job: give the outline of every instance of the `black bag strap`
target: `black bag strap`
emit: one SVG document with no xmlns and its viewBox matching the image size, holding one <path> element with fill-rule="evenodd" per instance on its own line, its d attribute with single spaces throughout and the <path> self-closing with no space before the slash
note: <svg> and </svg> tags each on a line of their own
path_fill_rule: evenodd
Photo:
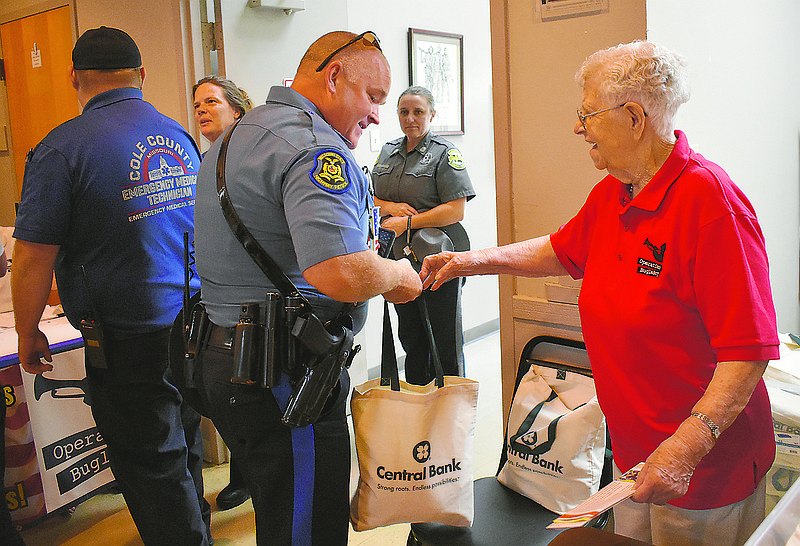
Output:
<svg viewBox="0 0 800 546">
<path fill-rule="evenodd" d="M 394 340 L 389 310 L 388 301 L 384 299 L 384 310 L 382 340 L 381 375 L 381 386 L 391 386 L 391 390 L 400 391 L 399 376 Z"/>
<path fill-rule="evenodd" d="M 391 386 L 391 390 L 400 391 L 399 375 L 393 333 L 389 313 L 388 301 L 384 300 L 383 338 L 381 364 L 381 386 Z M 417 299 L 429 339 L 430 349 L 435 371 L 435 385 L 439 388 L 444 387 L 444 373 L 436 345 L 423 291 Z"/>
<path fill-rule="evenodd" d="M 416 300 L 422 314 L 428 336 L 432 360 L 434 365 L 436 386 L 440 388 L 444 386 L 444 374 L 443 369 L 438 352 L 431 324 L 426 301 L 425 300 L 425 294 L 424 290 Z"/>
<path fill-rule="evenodd" d="M 278 291 L 284 296 L 295 296 L 300 298 L 301 315 L 312 312 L 312 307 L 309 301 L 302 295 L 294 284 L 271 257 L 263 248 L 242 222 L 229 197 L 225 177 L 226 158 L 228 147 L 231 136 L 239 121 L 238 119 L 231 127 L 221 143 L 216 165 L 217 194 L 224 215 L 233 233 L 253 260 L 270 280 Z"/>
</svg>

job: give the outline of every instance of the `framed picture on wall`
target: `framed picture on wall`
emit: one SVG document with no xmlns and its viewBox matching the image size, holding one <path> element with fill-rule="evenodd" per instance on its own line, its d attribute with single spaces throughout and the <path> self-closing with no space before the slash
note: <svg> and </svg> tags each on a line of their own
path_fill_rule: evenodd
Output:
<svg viewBox="0 0 800 546">
<path fill-rule="evenodd" d="M 436 133 L 446 135 L 464 134 L 463 52 L 463 35 L 408 28 L 409 63 L 409 85 L 418 85 L 428 88 L 432 93 L 435 100 L 436 115 L 431 124 L 431 129 Z"/>
</svg>

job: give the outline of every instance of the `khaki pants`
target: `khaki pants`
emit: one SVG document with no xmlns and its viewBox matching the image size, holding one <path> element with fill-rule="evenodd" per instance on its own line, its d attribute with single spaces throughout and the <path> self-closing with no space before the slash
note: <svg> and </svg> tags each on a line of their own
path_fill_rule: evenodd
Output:
<svg viewBox="0 0 800 546">
<path fill-rule="evenodd" d="M 718 508 L 705 510 L 691 510 L 678 508 L 668 504 L 663 506 L 639 503 L 628 500 L 614 507 L 615 533 L 660 546 L 742 546 L 755 531 L 765 516 L 765 497 L 766 485 L 763 479 L 752 495 L 739 502 Z M 615 478 L 621 474 L 615 464 L 614 471 Z"/>
</svg>

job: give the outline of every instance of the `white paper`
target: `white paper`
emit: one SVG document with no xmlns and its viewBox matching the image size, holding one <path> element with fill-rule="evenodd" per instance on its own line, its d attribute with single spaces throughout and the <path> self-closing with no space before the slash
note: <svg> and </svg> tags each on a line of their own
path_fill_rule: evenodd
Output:
<svg viewBox="0 0 800 546">
<path fill-rule="evenodd" d="M 584 526 L 590 520 L 617 504 L 629 498 L 633 493 L 638 474 L 644 464 L 643 462 L 638 464 L 608 485 L 604 487 L 578 506 L 555 519 L 547 528 L 568 528 Z"/>
</svg>

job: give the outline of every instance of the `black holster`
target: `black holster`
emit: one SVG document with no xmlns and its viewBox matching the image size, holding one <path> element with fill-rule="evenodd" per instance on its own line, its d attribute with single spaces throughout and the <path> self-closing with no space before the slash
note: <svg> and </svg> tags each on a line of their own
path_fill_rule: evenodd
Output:
<svg viewBox="0 0 800 546">
<path fill-rule="evenodd" d="M 326 326 L 311 312 L 296 319 L 290 335 L 297 339 L 307 348 L 311 355 L 302 378 L 293 390 L 282 419 L 285 424 L 291 427 L 303 427 L 316 421 L 320 416 L 344 369 L 349 367 L 355 355 L 360 349 L 360 345 L 353 347 L 353 330 L 339 321 L 333 321 Z"/>
<path fill-rule="evenodd" d="M 207 344 L 211 324 L 204 306 L 200 301 L 200 292 L 191 297 L 186 307 L 177 314 L 171 329 L 169 341 L 169 349 L 170 379 L 187 403 L 198 412 L 207 417 L 210 415 L 205 406 L 200 395 L 197 374 L 197 358 Z"/>
<path fill-rule="evenodd" d="M 353 347 L 353 330 L 347 323 L 350 318 L 348 314 L 325 325 L 313 312 L 304 311 L 299 296 L 293 295 L 282 297 L 276 293 L 267 293 L 266 303 L 246 303 L 242 305 L 240 317 L 233 336 L 233 362 L 231 383 L 270 388 L 278 385 L 281 370 L 287 375 L 293 388 L 282 422 L 291 427 L 303 427 L 319 419 L 345 368 L 349 367 L 360 346 Z"/>
</svg>

